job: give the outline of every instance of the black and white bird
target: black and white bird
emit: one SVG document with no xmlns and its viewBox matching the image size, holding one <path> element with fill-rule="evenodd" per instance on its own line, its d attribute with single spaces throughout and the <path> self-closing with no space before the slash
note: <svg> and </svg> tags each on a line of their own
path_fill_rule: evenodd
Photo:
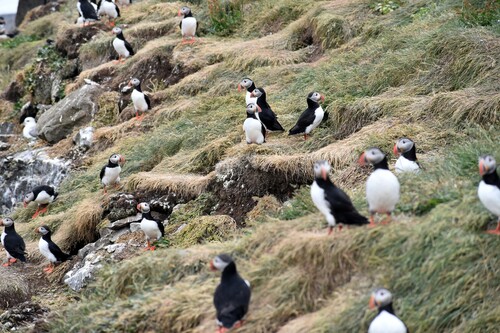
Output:
<svg viewBox="0 0 500 333">
<path fill-rule="evenodd" d="M 350 225 L 364 225 L 369 223 L 367 218 L 358 213 L 347 194 L 333 183 L 329 178 L 330 164 L 326 161 L 319 161 L 314 164 L 314 172 L 315 178 L 311 188 L 311 197 L 314 204 L 326 218 L 329 228 L 328 234 L 331 234 L 336 224 L 339 224 L 339 231 L 341 230 L 343 224 Z"/>
<path fill-rule="evenodd" d="M 364 152 L 359 159 L 359 163 L 362 167 L 368 163 L 373 164 L 374 170 L 368 178 L 366 184 L 366 195 L 369 207 L 370 217 L 370 225 L 375 226 L 374 218 L 376 213 L 387 215 L 387 218 L 381 223 L 384 224 L 390 222 L 392 212 L 394 209 L 400 198 L 400 184 L 397 178 L 389 169 L 386 155 L 378 148 L 371 148 Z"/>
<path fill-rule="evenodd" d="M 273 112 L 266 99 L 266 91 L 262 88 L 257 88 L 253 90 L 250 96 L 257 98 L 257 105 L 263 110 L 259 114 L 259 118 L 266 128 L 266 130 L 271 132 L 276 131 L 284 131 L 284 129 L 278 121 L 275 113 Z"/>
<path fill-rule="evenodd" d="M 304 134 L 304 139 L 307 140 L 307 135 L 321 123 L 324 117 L 324 112 L 322 108 L 319 103 L 325 100 L 324 96 L 317 92 L 310 92 L 307 97 L 307 103 L 308 107 L 300 116 L 295 126 L 289 131 L 289 135 Z"/>
<path fill-rule="evenodd" d="M 378 308 L 379 313 L 372 321 L 369 326 L 368 333 L 409 333 L 409 330 L 402 320 L 396 316 L 392 304 L 392 294 L 387 289 L 381 288 L 372 293 L 369 303 L 369 307 L 372 309 Z"/>
<path fill-rule="evenodd" d="M 498 223 L 496 229 L 487 231 L 488 233 L 493 234 L 500 235 L 500 178 L 497 172 L 496 159 L 490 155 L 486 155 L 479 158 L 479 172 L 482 177 L 482 179 L 478 187 L 478 196 L 482 204 L 493 214 L 498 217 Z"/>
<path fill-rule="evenodd" d="M 210 263 L 210 267 L 213 271 L 217 270 L 222 272 L 221 282 L 217 287 L 214 294 L 214 303 L 216 310 L 218 329 L 218 333 L 224 333 L 228 331 L 232 328 L 240 327 L 243 323 L 243 319 L 248 311 L 251 295 L 250 283 L 244 279 L 238 274 L 234 260 L 228 254 L 220 254 L 213 259 Z"/>
<path fill-rule="evenodd" d="M 118 54 L 119 58 L 117 62 L 121 62 L 125 61 L 128 57 L 132 56 L 135 54 L 131 46 L 128 41 L 125 40 L 122 29 L 118 27 L 114 27 L 112 31 L 112 33 L 116 36 L 113 41 L 113 46 L 115 50 Z"/>
<path fill-rule="evenodd" d="M 25 243 L 23 239 L 16 231 L 14 225 L 14 221 L 10 218 L 0 219 L 0 226 L 4 226 L 4 229 L 1 235 L 1 242 L 6 251 L 7 255 L 7 262 L 2 265 L 2 266 L 6 267 L 11 265 L 19 260 L 22 262 L 26 262 Z"/>
<path fill-rule="evenodd" d="M 30 117 L 26 117 L 23 122 L 23 127 L 24 125 L 23 132 L 23 136 L 27 139 L 31 141 L 35 140 L 38 138 L 38 134 L 36 121 L 34 118 Z"/>
<path fill-rule="evenodd" d="M 71 258 L 71 256 L 63 252 L 51 239 L 51 231 L 49 227 L 45 225 L 36 228 L 34 232 L 41 234 L 41 237 L 39 241 L 39 250 L 42 255 L 46 257 L 49 261 L 49 265 L 42 270 L 49 274 L 52 273 L 55 265 L 57 263 L 63 262 Z"/>
<path fill-rule="evenodd" d="M 97 12 L 98 16 L 104 16 L 104 15 L 108 17 L 108 22 L 109 26 L 114 27 L 115 25 L 115 21 L 119 16 L 120 18 L 120 12 L 119 8 L 115 3 L 114 1 L 110 0 L 101 0 L 98 5 L 98 9 Z"/>
<path fill-rule="evenodd" d="M 265 142 L 266 130 L 264 126 L 261 122 L 257 117 L 257 113 L 261 112 L 260 108 L 256 104 L 250 103 L 252 104 L 248 104 L 246 109 L 247 117 L 243 125 L 243 130 L 245 131 L 246 141 L 248 145 L 254 143 L 259 145 Z"/>
<path fill-rule="evenodd" d="M 195 42 L 195 37 L 197 29 L 197 20 L 193 17 L 190 7 L 183 6 L 180 10 L 179 8 L 178 16 L 184 16 L 179 25 L 182 35 L 182 44 L 189 43 L 191 44 Z"/>
<path fill-rule="evenodd" d="M 405 138 L 400 138 L 394 146 L 393 151 L 396 156 L 400 155 L 395 165 L 395 172 L 398 173 L 414 172 L 415 173 L 420 171 L 420 166 L 417 160 L 415 143 L 411 139 Z"/>
<path fill-rule="evenodd" d="M 36 218 L 40 214 L 47 212 L 49 203 L 50 204 L 57 198 L 58 194 L 53 187 L 46 185 L 42 185 L 34 188 L 31 192 L 27 193 L 24 197 L 23 203 L 25 208 L 27 207 L 29 203 L 33 201 L 37 203 L 38 205 L 37 209 L 32 218 Z"/>
<path fill-rule="evenodd" d="M 244 88 L 246 91 L 246 97 L 245 95 L 246 101 L 246 105 L 253 104 L 257 104 L 257 98 L 255 97 L 251 97 L 251 93 L 256 89 L 255 83 L 249 78 L 243 78 L 239 84 L 238 85 L 238 91 L 241 92 Z"/>
<path fill-rule="evenodd" d="M 162 237 L 163 237 L 165 232 L 163 222 L 156 220 L 152 217 L 150 207 L 148 203 L 142 202 L 137 205 L 137 210 L 142 213 L 142 218 L 140 224 L 141 229 L 144 233 L 146 237 L 147 245 L 146 250 L 155 251 L 156 247 L 151 245 L 151 241 L 158 241 Z"/>
<path fill-rule="evenodd" d="M 120 181 L 121 165 L 125 164 L 125 159 L 122 155 L 118 154 L 114 154 L 110 156 L 107 164 L 101 169 L 100 176 L 100 180 L 104 190 L 105 195 L 107 192 L 107 187 L 113 185 L 119 185 Z"/>
<path fill-rule="evenodd" d="M 98 20 L 97 10 L 95 9 L 94 4 L 91 3 L 87 0 L 78 0 L 77 7 L 78 11 L 80 15 L 83 19 L 83 24 L 84 26 L 91 23 L 92 22 Z"/>
<path fill-rule="evenodd" d="M 142 120 L 144 116 L 144 113 L 150 109 L 151 105 L 149 97 L 142 91 L 141 86 L 141 82 L 138 78 L 133 78 L 129 83 L 128 87 L 134 87 L 132 92 L 131 97 L 134 107 L 136 114 L 136 120 Z M 140 115 L 139 117 L 139 113 L 143 113 Z"/>
</svg>

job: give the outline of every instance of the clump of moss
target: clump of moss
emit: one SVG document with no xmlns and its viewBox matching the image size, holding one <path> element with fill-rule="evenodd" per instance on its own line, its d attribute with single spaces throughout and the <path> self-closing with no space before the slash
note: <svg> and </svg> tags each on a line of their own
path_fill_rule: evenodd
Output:
<svg viewBox="0 0 500 333">
<path fill-rule="evenodd" d="M 95 116 L 94 123 L 95 127 L 109 126 L 115 124 L 117 120 L 118 113 L 118 101 L 119 93 L 115 92 L 104 92 L 99 98 L 98 102 L 99 110 Z"/>
</svg>

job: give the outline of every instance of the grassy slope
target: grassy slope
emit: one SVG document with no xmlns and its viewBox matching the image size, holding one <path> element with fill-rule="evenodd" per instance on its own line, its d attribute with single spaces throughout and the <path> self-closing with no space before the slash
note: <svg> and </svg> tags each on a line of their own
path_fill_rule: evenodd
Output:
<svg viewBox="0 0 500 333">
<path fill-rule="evenodd" d="M 107 148 L 92 154 L 82 171 L 75 172 L 61 187 L 61 199 L 43 222 L 58 228 L 55 237 L 67 246 L 92 237 L 101 211 L 97 209 L 84 216 L 81 212 L 98 206 L 101 198 L 95 178 L 102 163 L 114 150 L 126 154 L 128 162 L 123 172 L 129 189 L 163 190 L 178 189 L 179 177 L 171 174 L 194 173 L 182 182 L 187 191 L 203 191 L 204 180 L 218 162 L 247 156 L 256 171 L 275 170 L 292 176 L 310 177 L 311 162 L 325 157 L 334 164 L 333 178 L 350 192 L 357 207 L 366 214 L 362 183 L 367 172 L 354 166 L 357 155 L 368 146 L 378 145 L 388 152 L 395 139 L 404 135 L 415 139 L 426 171 L 421 176 L 401 178 L 403 193 L 395 224 L 381 228 L 349 230 L 337 238 L 325 237 L 324 221 L 311 204 L 307 188 L 299 189 L 291 203 L 275 214 L 263 212 L 227 241 L 194 246 L 183 252 L 176 248 L 163 249 L 108 267 L 82 301 L 58 312 L 51 325 L 52 332 L 101 331 L 121 331 L 206 332 L 214 329 L 211 296 L 218 278 L 206 270 L 206 263 L 216 252 L 230 252 L 235 256 L 242 275 L 251 280 L 254 291 L 250 316 L 240 332 L 329 332 L 355 332 L 365 330 L 374 314 L 365 309 L 370 288 L 383 285 L 395 293 L 397 311 L 413 332 L 494 332 L 499 323 L 500 268 L 496 254 L 499 240 L 481 233 L 491 218 L 479 204 L 475 194 L 478 178 L 476 167 L 478 154 L 495 151 L 498 142 L 499 68 L 495 61 L 500 55 L 498 30 L 464 26 L 455 13 L 461 1 L 442 1 L 436 6 L 426 6 L 427 1 L 411 1 L 387 16 L 373 15 L 366 1 L 304 1 L 299 7 L 291 0 L 278 0 L 273 7 L 257 2 L 247 5 L 243 23 L 230 38 L 218 38 L 205 29 L 202 42 L 193 48 L 176 46 L 179 38 L 172 18 L 180 4 L 146 1 L 132 6 L 123 21 L 130 24 L 132 42 L 143 46 L 138 56 L 129 61 L 129 67 L 153 51 L 173 50 L 172 59 L 197 71 L 164 90 L 159 82 L 148 85 L 160 102 L 139 128 L 131 122 L 100 128 L 96 136 Z M 234 89 L 239 79 L 248 75 L 269 92 L 269 100 L 285 128 L 290 128 L 305 106 L 305 95 L 314 89 L 326 95 L 330 120 L 307 141 L 274 134 L 264 147 L 248 147 L 240 141 L 244 97 Z M 110 51 L 103 46 L 110 36 L 103 34 L 83 48 L 84 58 L 103 57 Z M 26 235 L 35 225 L 27 219 L 32 211 L 19 211 L 16 217 Z M 207 22 L 206 3 L 193 7 L 203 22 Z M 162 32 L 160 37 L 141 19 L 156 21 Z M 53 148 L 57 151 L 68 146 L 66 140 Z M 90 68 L 77 81 L 96 70 Z"/>
</svg>

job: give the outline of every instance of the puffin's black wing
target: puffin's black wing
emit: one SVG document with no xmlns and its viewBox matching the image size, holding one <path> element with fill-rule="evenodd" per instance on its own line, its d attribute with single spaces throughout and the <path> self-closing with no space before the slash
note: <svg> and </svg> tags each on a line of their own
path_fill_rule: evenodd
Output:
<svg viewBox="0 0 500 333">
<path fill-rule="evenodd" d="M 14 231 L 11 231 L 5 235 L 4 244 L 6 250 L 10 255 L 19 260 L 23 262 L 26 262 L 25 251 L 25 243 L 22 237 Z"/>
<path fill-rule="evenodd" d="M 261 123 L 261 131 L 264 137 L 264 142 L 267 142 L 265 141 L 266 139 L 266 135 L 267 133 L 266 128 L 262 122 Z"/>
<path fill-rule="evenodd" d="M 164 226 L 162 222 L 157 220 L 154 221 L 157 223 L 157 224 L 162 236 L 163 237 L 165 233 Z"/>
<path fill-rule="evenodd" d="M 259 117 L 263 124 L 266 126 L 267 130 L 274 131 L 284 131 L 284 129 L 278 121 L 277 118 L 276 114 L 269 108 L 261 108 L 263 112 L 260 112 Z"/>
<path fill-rule="evenodd" d="M 42 186 L 38 186 L 33 189 L 33 193 L 35 198 L 43 191 L 47 193 L 48 195 L 52 196 L 56 196 L 56 194 L 54 188 L 50 186 L 46 185 L 40 185 Z"/>
<path fill-rule="evenodd" d="M 311 125 L 314 122 L 315 118 L 315 110 L 312 110 L 308 108 L 301 114 L 295 126 L 289 131 L 289 135 L 300 134 L 305 132 L 307 126 Z"/>
<path fill-rule="evenodd" d="M 124 43 L 126 48 L 130 55 L 131 56 L 133 56 L 135 54 L 131 45 L 128 41 L 124 40 Z"/>
<path fill-rule="evenodd" d="M 326 111 L 324 111 L 324 115 L 321 123 L 326 123 L 327 119 L 328 121 L 329 113 Z"/>
<path fill-rule="evenodd" d="M 248 311 L 249 304 L 250 302 L 251 292 L 250 288 L 240 276 L 237 276 L 228 281 L 225 281 L 218 286 L 214 295 L 214 303 L 217 313 L 217 319 L 227 328 L 231 328 L 235 323 L 243 318 Z"/>
<path fill-rule="evenodd" d="M 117 17 L 120 17 L 120 12 L 119 8 L 115 3 L 115 8 L 117 12 Z"/>
<path fill-rule="evenodd" d="M 98 20 L 97 14 L 96 11 L 90 2 L 86 1 L 87 2 L 81 2 L 80 5 L 81 10 L 83 14 L 84 19 L 89 19 Z M 100 4 L 99 2 L 99 6 L 100 8 Z"/>
<path fill-rule="evenodd" d="M 329 202 L 332 213 L 339 224 L 340 223 L 358 225 L 368 224 L 369 222 L 367 218 L 358 213 L 347 194 L 339 188 L 334 186 L 330 186 L 325 189 L 325 199 Z"/>
<path fill-rule="evenodd" d="M 101 170 L 100 175 L 100 179 L 102 180 L 105 174 L 105 170 L 107 166 L 106 164 Z"/>
<path fill-rule="evenodd" d="M 58 261 L 63 262 L 69 259 L 70 255 L 67 254 L 62 251 L 53 241 L 49 241 L 48 243 L 50 252 L 55 256 Z"/>
<path fill-rule="evenodd" d="M 99 10 L 101 8 L 102 0 L 99 0 L 98 4 L 97 2 L 97 10 Z M 95 0 L 94 3 L 96 3 Z"/>
<path fill-rule="evenodd" d="M 148 110 L 152 109 L 151 108 L 151 103 L 149 98 L 144 92 L 144 97 L 146 102 L 148 106 Z"/>
</svg>

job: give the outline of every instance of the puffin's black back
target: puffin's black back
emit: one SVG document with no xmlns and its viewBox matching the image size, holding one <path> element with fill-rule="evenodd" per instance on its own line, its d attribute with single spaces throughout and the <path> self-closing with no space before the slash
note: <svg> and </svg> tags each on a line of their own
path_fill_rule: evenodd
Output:
<svg viewBox="0 0 500 333">
<path fill-rule="evenodd" d="M 413 146 L 409 151 L 408 151 L 402 154 L 405 158 L 411 161 L 412 161 L 416 162 L 417 160 L 416 151 L 416 147 L 414 143 Z"/>
<path fill-rule="evenodd" d="M 32 192 L 33 192 L 35 198 L 43 191 L 50 195 L 51 196 L 57 197 L 58 193 L 56 193 L 53 187 L 46 185 L 42 185 L 34 188 Z"/>
<path fill-rule="evenodd" d="M 295 126 L 289 131 L 289 135 L 300 134 L 305 132 L 307 126 L 311 125 L 314 122 L 315 118 L 315 111 L 320 105 L 316 102 L 310 99 L 309 97 L 311 97 L 312 93 L 310 93 L 307 99 L 308 108 L 301 114 Z"/>
<path fill-rule="evenodd" d="M 489 174 L 485 174 L 482 178 L 486 184 L 491 185 L 493 185 L 499 188 L 500 190 L 500 178 L 497 173 L 497 170 L 495 170 L 495 171 Z"/>
<path fill-rule="evenodd" d="M 266 91 L 262 88 L 257 88 L 263 93 L 257 100 L 257 105 L 263 110 L 259 114 L 259 118 L 268 130 L 273 131 L 284 131 L 284 129 L 280 123 L 278 122 L 276 114 L 273 112 L 266 99 Z"/>
<path fill-rule="evenodd" d="M 42 239 L 43 239 L 48 243 L 49 247 L 49 251 L 56 257 L 57 261 L 62 262 L 63 262 L 71 258 L 71 255 L 65 253 L 59 248 L 57 244 L 54 243 L 51 239 L 51 234 L 50 230 L 46 226 L 45 228 L 49 230 L 49 233 L 45 235 L 42 235 Z"/>
<path fill-rule="evenodd" d="M 80 8 L 83 14 L 84 19 L 89 19 L 98 20 L 97 14 L 96 11 L 92 5 L 89 1 L 81 1 L 80 4 Z"/>
<path fill-rule="evenodd" d="M 10 255 L 19 260 L 26 263 L 25 250 L 25 243 L 23 239 L 15 230 L 14 223 L 10 227 L 5 227 L 5 231 L 6 235 L 4 239 L 4 246 L 6 250 Z"/>
</svg>

